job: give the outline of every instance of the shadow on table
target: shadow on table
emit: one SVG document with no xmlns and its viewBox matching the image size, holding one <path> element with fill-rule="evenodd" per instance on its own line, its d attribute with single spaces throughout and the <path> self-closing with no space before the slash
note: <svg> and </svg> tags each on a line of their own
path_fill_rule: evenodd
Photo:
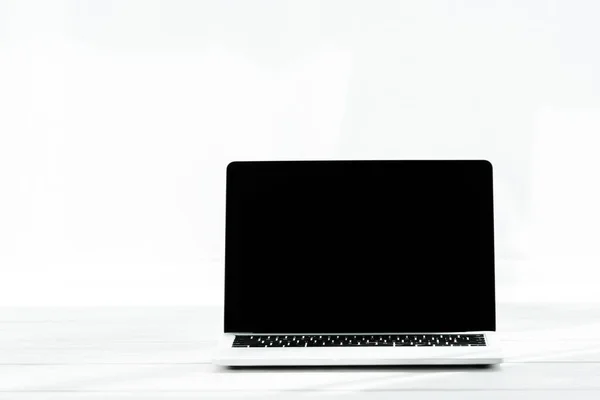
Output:
<svg viewBox="0 0 600 400">
<path fill-rule="evenodd" d="M 292 385 L 289 389 L 285 389 L 276 394 L 268 394 L 264 393 L 254 398 L 266 399 L 277 398 L 285 393 L 286 397 L 297 398 L 302 398 L 314 396 L 331 398 L 350 398 L 355 395 L 362 399 L 367 392 L 369 398 L 379 393 L 376 398 L 396 398 L 402 392 L 412 392 L 429 388 L 435 390 L 455 386 L 451 383 L 460 377 L 471 380 L 475 376 L 482 378 L 490 376 L 500 370 L 501 366 L 453 365 L 439 365 L 433 366 L 415 365 L 413 366 L 330 366 L 308 367 L 233 367 L 221 368 L 226 373 L 274 373 L 281 374 L 282 380 L 287 372 L 294 376 L 306 373 L 331 374 L 332 380 L 328 382 Z"/>
<path fill-rule="evenodd" d="M 453 372 L 480 371 L 493 371 L 498 369 L 499 367 L 495 365 L 400 365 L 396 366 L 392 365 L 386 366 L 242 366 L 220 367 L 221 372 L 275 372 L 279 371 L 283 373 L 288 372 L 359 372 L 363 373 L 374 372 Z"/>
</svg>

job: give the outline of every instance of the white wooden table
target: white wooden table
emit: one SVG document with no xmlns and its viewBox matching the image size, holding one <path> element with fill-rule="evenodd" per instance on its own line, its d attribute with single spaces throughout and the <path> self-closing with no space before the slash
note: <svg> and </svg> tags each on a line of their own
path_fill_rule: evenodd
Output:
<svg viewBox="0 0 600 400">
<path fill-rule="evenodd" d="M 505 350 L 506 362 L 495 368 L 305 368 L 233 370 L 212 366 L 210 362 L 215 340 L 221 329 L 222 314 L 219 308 L 0 308 L 0 399 L 168 399 L 172 400 L 197 398 L 308 399 L 316 398 L 435 399 L 600 399 L 600 304 L 506 304 L 498 306 L 498 326 Z"/>
</svg>

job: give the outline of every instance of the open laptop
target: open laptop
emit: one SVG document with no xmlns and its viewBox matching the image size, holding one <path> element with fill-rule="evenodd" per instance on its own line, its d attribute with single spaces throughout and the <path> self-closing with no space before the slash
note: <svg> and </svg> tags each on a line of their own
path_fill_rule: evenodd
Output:
<svg viewBox="0 0 600 400">
<path fill-rule="evenodd" d="M 214 363 L 229 366 L 372 365 L 438 364 L 494 364 L 503 361 L 496 336 L 492 164 L 482 160 L 411 161 L 289 161 L 233 162 L 227 167 L 224 334 L 216 353 Z"/>
</svg>

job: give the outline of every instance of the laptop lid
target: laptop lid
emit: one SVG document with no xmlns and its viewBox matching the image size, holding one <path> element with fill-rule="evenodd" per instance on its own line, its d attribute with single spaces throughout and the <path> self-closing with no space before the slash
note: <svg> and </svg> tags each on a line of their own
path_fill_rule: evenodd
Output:
<svg viewBox="0 0 600 400">
<path fill-rule="evenodd" d="M 227 169 L 225 269 L 225 332 L 282 333 L 358 333 L 495 331 L 494 245 L 492 167 L 487 160 L 412 161 L 290 161 L 232 162 Z"/>
</svg>

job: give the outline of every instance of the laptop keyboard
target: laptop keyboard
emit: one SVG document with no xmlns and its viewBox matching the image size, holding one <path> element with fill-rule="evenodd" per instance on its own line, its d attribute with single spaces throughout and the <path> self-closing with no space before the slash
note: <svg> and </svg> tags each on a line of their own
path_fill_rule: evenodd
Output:
<svg viewBox="0 0 600 400">
<path fill-rule="evenodd" d="M 398 334 L 396 335 L 236 335 L 232 346 L 236 348 L 259 347 L 347 347 L 370 346 L 407 347 L 416 347 L 425 346 L 432 347 L 439 346 L 443 347 L 458 346 L 486 346 L 484 334 Z"/>
</svg>

